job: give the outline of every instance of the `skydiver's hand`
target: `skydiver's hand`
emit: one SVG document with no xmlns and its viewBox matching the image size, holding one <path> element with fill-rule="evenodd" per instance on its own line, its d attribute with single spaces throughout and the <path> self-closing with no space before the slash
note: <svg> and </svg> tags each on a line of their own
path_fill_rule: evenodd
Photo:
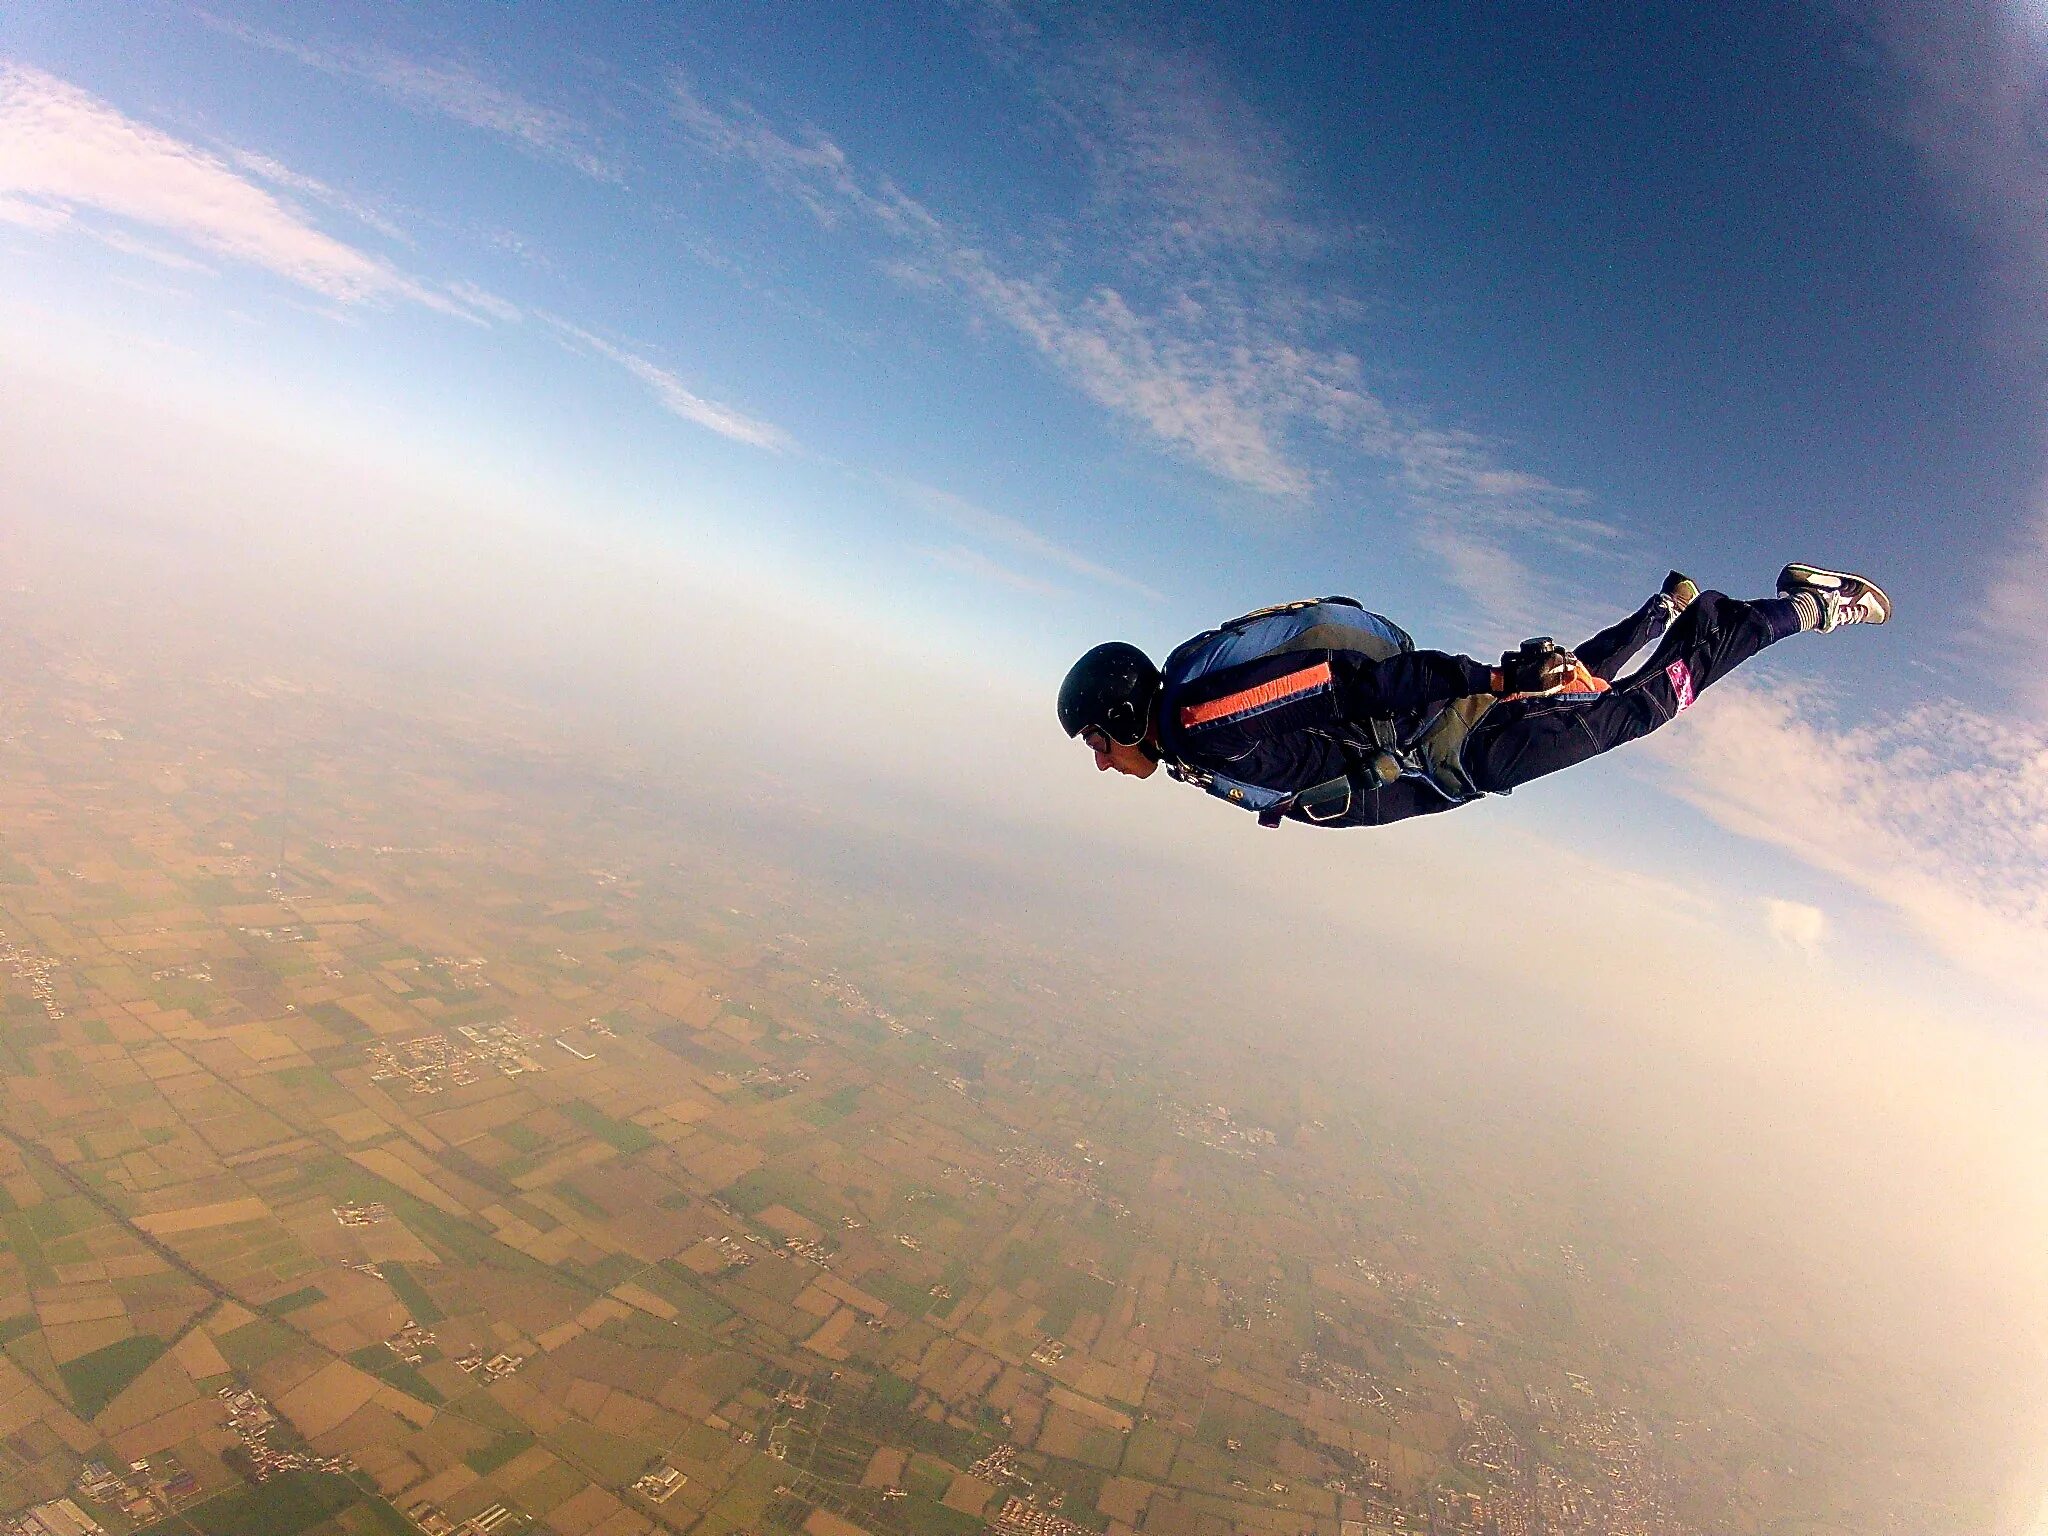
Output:
<svg viewBox="0 0 2048 1536">
<path fill-rule="evenodd" d="M 1496 677 L 1499 685 L 1493 691 L 1506 695 L 1521 694 L 1553 694 L 1562 690 L 1573 677 L 1577 664 L 1575 656 L 1547 639 L 1527 641 L 1517 650 L 1504 653 Z"/>
</svg>

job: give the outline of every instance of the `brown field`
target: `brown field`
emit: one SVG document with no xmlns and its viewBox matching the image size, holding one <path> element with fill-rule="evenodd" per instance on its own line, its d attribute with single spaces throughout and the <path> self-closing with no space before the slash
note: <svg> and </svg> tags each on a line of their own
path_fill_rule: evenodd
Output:
<svg viewBox="0 0 2048 1536">
<path fill-rule="evenodd" d="M 255 1196 L 246 1196 L 236 1199 L 175 1209 L 134 1218 L 135 1225 L 152 1236 L 163 1237 L 228 1225 L 262 1220 L 270 1214 L 267 1204 Z"/>
<path fill-rule="evenodd" d="M 612 1394 L 612 1389 L 600 1383 L 586 1380 L 577 1380 L 570 1385 L 562 1397 L 563 1406 L 574 1416 L 589 1421 L 595 1420 Z"/>
<path fill-rule="evenodd" d="M 225 1436 L 218 1434 L 223 1417 L 219 1403 L 209 1397 L 198 1397 L 180 1407 L 107 1438 L 121 1455 L 130 1459 L 155 1455 L 191 1438 L 204 1438 L 211 1434 L 224 1441 Z"/>
<path fill-rule="evenodd" d="M 821 1508 L 813 1511 L 805 1522 L 803 1529 L 809 1536 L 872 1536 L 866 1529 Z"/>
<path fill-rule="evenodd" d="M 60 1299 L 38 1300 L 36 1311 L 45 1330 L 71 1324 L 125 1317 L 126 1308 L 120 1297 L 109 1288 L 95 1286 L 90 1294 L 67 1293 Z"/>
<path fill-rule="evenodd" d="M 586 1479 L 573 1468 L 550 1456 L 546 1465 L 537 1471 L 525 1474 L 515 1480 L 508 1476 L 514 1466 L 522 1466 L 534 1452 L 528 1452 L 504 1470 L 494 1482 L 506 1487 L 522 1508 L 542 1516 L 576 1496 L 587 1484 Z"/>
<path fill-rule="evenodd" d="M 136 1331 L 128 1319 L 123 1316 L 100 1321 L 70 1324 L 44 1331 L 42 1338 L 54 1362 L 62 1364 L 128 1337 Z"/>
<path fill-rule="evenodd" d="M 352 1144 L 373 1140 L 390 1129 L 389 1122 L 373 1110 L 364 1107 L 330 1117 L 324 1123 L 327 1129 L 340 1140 Z"/>
<path fill-rule="evenodd" d="M 673 1319 L 677 1314 L 676 1308 L 661 1297 L 631 1282 L 627 1282 L 615 1287 L 611 1293 L 614 1297 L 632 1307 L 664 1320 Z"/>
<path fill-rule="evenodd" d="M 277 1407 L 310 1439 L 333 1429 L 378 1395 L 382 1385 L 373 1377 L 342 1360 L 331 1361 L 277 1399 Z"/>
<path fill-rule="evenodd" d="M 458 1461 L 418 1483 L 409 1492 L 407 1500 L 418 1499 L 444 1504 L 477 1481 L 477 1474 Z"/>
<path fill-rule="evenodd" d="M 964 1472 L 954 1477 L 942 1501 L 945 1506 L 972 1516 L 980 1516 L 997 1492 L 994 1485 Z"/>
<path fill-rule="evenodd" d="M 383 1408 L 412 1424 L 416 1428 L 423 1428 L 432 1423 L 435 1413 L 433 1407 L 393 1387 L 387 1386 L 380 1391 L 375 1400 L 375 1405 Z"/>
<path fill-rule="evenodd" d="M 187 1332 L 170 1353 L 189 1376 L 197 1380 L 227 1372 L 229 1367 L 207 1329 L 195 1327 Z"/>
<path fill-rule="evenodd" d="M 1136 1526 L 1151 1495 L 1155 1490 L 1155 1485 L 1120 1475 L 1105 1482 L 1096 1507 L 1104 1514 L 1127 1525 Z"/>
<path fill-rule="evenodd" d="M 858 1314 L 850 1307 L 841 1307 L 805 1341 L 805 1348 L 832 1360 L 846 1360 L 850 1354 L 844 1343 L 857 1324 Z"/>
<path fill-rule="evenodd" d="M 111 1438 L 125 1430 L 177 1410 L 199 1399 L 199 1392 L 173 1355 L 167 1354 L 153 1363 L 108 1405 L 95 1420 L 96 1427 Z"/>
<path fill-rule="evenodd" d="M 588 1536 L 624 1511 L 625 1507 L 617 1498 L 603 1489 L 591 1486 L 555 1507 L 548 1515 L 548 1523 L 563 1536 Z"/>
<path fill-rule="evenodd" d="M 1129 1432 L 1133 1427 L 1133 1421 L 1128 1414 L 1063 1387 L 1054 1385 L 1048 1395 L 1053 1403 L 1101 1426 L 1119 1432 Z"/>
</svg>

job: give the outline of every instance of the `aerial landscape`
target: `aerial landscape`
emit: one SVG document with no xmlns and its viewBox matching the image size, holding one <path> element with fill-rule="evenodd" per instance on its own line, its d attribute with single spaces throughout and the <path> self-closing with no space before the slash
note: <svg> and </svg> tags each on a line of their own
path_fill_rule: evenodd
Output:
<svg viewBox="0 0 2048 1536">
<path fill-rule="evenodd" d="M 892 5 L 31 4 L 0 8 L 0 1536 L 2048 1536 L 2048 566 L 2042 17 L 2016 0 L 1574 9 L 914 0 Z"/>
<path fill-rule="evenodd" d="M 1857 1506 L 1836 1465 L 1761 1483 L 1745 1461 L 1793 1423 L 1756 1423 L 1702 1371 L 1710 1312 L 1672 1360 L 1644 1347 L 1668 1305 L 1629 1282 L 1644 1253 L 1579 1253 L 1521 1172 L 1465 1159 L 1291 1052 L 1220 1043 L 1190 1060 L 1167 1018 L 1135 1016 L 1109 981 L 1029 946 L 961 949 L 903 909 L 841 898 L 667 821 L 658 782 L 587 761 L 533 709 L 425 695 L 398 708 L 342 674 L 152 673 L 114 632 L 39 631 L 26 584 L 6 636 L 0 973 L 5 1015 L 5 1474 L 0 1497 L 21 1536 L 207 1532 L 839 1532 L 1574 1533 L 1650 1536 L 1749 1528 L 1743 1508 Z M 1919 1392 L 1871 1380 L 1887 1414 L 1911 1414 Z"/>
</svg>

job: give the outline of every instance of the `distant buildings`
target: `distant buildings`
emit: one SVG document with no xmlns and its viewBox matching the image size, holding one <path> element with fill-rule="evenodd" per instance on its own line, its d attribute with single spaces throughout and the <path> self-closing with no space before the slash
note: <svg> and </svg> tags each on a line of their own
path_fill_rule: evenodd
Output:
<svg viewBox="0 0 2048 1536">
<path fill-rule="evenodd" d="M 35 1506 L 7 1524 L 11 1536 L 105 1536 L 104 1528 L 90 1517 L 69 1497 Z"/>
<path fill-rule="evenodd" d="M 677 1493 L 688 1480 L 686 1474 L 676 1469 L 664 1466 L 639 1478 L 632 1486 L 634 1491 L 656 1504 L 665 1503 Z"/>
</svg>

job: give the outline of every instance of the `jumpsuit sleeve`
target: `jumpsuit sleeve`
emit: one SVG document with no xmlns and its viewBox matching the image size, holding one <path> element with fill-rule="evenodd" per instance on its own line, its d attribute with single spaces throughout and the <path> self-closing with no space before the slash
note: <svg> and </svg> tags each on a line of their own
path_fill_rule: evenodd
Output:
<svg viewBox="0 0 2048 1536">
<path fill-rule="evenodd" d="M 1395 719 L 1417 713 L 1454 698 L 1490 691 L 1492 668 L 1460 654 L 1420 650 L 1403 653 L 1375 664 L 1351 653 L 1333 653 L 1332 664 L 1340 713 L 1348 720 Z"/>
</svg>

